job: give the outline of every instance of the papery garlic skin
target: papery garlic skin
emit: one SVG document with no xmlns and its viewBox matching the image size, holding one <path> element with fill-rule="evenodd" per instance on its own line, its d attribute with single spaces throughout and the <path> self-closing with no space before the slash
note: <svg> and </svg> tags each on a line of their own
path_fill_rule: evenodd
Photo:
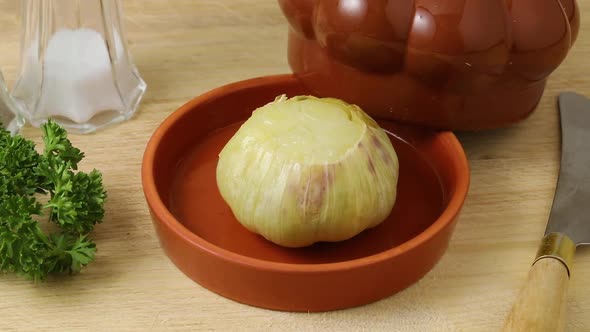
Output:
<svg viewBox="0 0 590 332">
<path fill-rule="evenodd" d="M 246 228 L 281 246 L 290 247 L 304 247 L 320 241 L 340 241 L 348 239 L 369 228 L 377 226 L 390 214 L 396 200 L 399 165 L 397 155 L 386 133 L 360 108 L 337 99 L 300 96 L 288 99 L 282 95 L 274 101 L 256 110 L 229 141 L 220 153 L 216 174 L 219 191 L 238 221 Z"/>
</svg>

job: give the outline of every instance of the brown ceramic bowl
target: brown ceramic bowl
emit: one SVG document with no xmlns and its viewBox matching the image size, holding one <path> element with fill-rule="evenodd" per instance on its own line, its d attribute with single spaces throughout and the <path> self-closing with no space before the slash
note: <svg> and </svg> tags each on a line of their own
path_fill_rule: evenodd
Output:
<svg viewBox="0 0 590 332">
<path fill-rule="evenodd" d="M 388 296 L 409 286 L 427 273 L 445 252 L 458 215 L 468 191 L 469 179 L 468 163 L 459 142 L 451 132 L 438 132 L 398 125 L 388 121 L 377 121 L 388 131 L 399 158 L 400 170 L 397 201 L 391 215 L 378 227 L 368 230 L 349 240 L 335 243 L 319 243 L 309 247 L 297 249 L 280 247 L 247 230 L 238 223 L 218 192 L 215 173 L 218 153 L 243 121 L 247 119 L 254 109 L 271 101 L 280 94 L 295 95 L 309 94 L 305 87 L 290 74 L 248 80 L 224 86 L 193 99 L 167 118 L 155 132 L 146 149 L 142 167 L 142 178 L 145 195 L 162 248 L 179 269 L 201 285 L 228 298 L 254 306 L 287 311 L 323 311 L 362 305 Z"/>
<path fill-rule="evenodd" d="M 577 36 L 580 22 L 580 14 L 575 0 L 351 0 L 277 0 L 290 24 L 288 50 L 289 62 L 294 72 L 310 90 L 319 96 L 343 97 L 360 106 L 371 115 L 424 126 L 455 130 L 477 130 L 508 126 L 526 117 L 534 110 L 544 91 L 547 78 L 565 59 Z"/>
</svg>

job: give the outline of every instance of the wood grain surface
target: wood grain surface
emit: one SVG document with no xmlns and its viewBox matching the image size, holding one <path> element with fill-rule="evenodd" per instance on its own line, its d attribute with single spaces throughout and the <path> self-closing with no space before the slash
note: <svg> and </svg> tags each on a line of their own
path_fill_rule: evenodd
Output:
<svg viewBox="0 0 590 332">
<path fill-rule="evenodd" d="M 438 265 L 417 284 L 387 299 L 358 308 L 319 314 L 296 314 L 258 309 L 233 302 L 210 292 L 188 279 L 169 261 L 160 248 L 149 218 L 140 183 L 140 165 L 144 148 L 153 131 L 165 117 L 191 98 L 220 85 L 252 77 L 289 72 L 286 55 L 287 25 L 275 0 L 123 0 L 130 47 L 139 69 L 148 84 L 148 92 L 136 116 L 132 120 L 92 135 L 71 135 L 73 143 L 87 153 L 82 169 L 102 169 L 109 196 L 105 221 L 96 230 L 97 260 L 76 277 L 54 278 L 38 285 L 9 274 L 0 276 L 0 331 L 240 331 L 244 330 L 309 331 L 498 331 L 526 277 L 545 227 L 555 188 L 559 163 L 559 136 L 556 97 L 560 91 L 573 90 L 590 96 L 590 0 L 581 0 L 582 28 L 577 44 L 563 65 L 553 74 L 537 111 L 525 121 L 506 129 L 474 133 L 457 133 L 468 154 L 472 170 L 471 190 L 448 251 Z M 577 251 L 568 297 L 566 331 L 590 331 L 590 249 Z M 13 84 L 19 65 L 19 31 L 17 24 L 18 0 L 0 0 L 0 65 L 9 84 Z M 38 141 L 39 129 L 26 127 L 23 134 Z"/>
</svg>

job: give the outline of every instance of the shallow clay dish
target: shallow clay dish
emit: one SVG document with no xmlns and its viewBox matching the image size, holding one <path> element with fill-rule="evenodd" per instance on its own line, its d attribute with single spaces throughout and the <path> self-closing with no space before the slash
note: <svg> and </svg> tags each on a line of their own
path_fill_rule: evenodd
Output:
<svg viewBox="0 0 590 332">
<path fill-rule="evenodd" d="M 179 269 L 195 281 L 212 291 L 239 302 L 264 308 L 293 311 L 325 311 L 361 305 L 386 297 L 409 286 L 427 273 L 445 252 L 457 217 L 468 191 L 469 173 L 465 155 L 455 136 L 449 132 L 437 132 L 379 121 L 380 125 L 392 134 L 391 139 L 399 157 L 400 171 L 397 202 L 389 218 L 376 228 L 364 232 L 349 240 L 337 243 L 320 243 L 307 248 L 291 249 L 280 247 L 247 230 L 237 222 L 218 192 L 215 177 L 217 154 L 254 109 L 271 101 L 280 93 L 292 96 L 310 93 L 292 75 L 281 75 L 248 80 L 221 87 L 190 101 L 166 119 L 156 131 L 147 146 L 142 167 L 142 178 L 145 195 L 162 248 Z"/>
</svg>

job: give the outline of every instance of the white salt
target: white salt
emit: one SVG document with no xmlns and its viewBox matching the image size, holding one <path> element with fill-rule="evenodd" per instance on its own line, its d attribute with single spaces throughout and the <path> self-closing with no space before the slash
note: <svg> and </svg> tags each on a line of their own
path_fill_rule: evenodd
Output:
<svg viewBox="0 0 590 332">
<path fill-rule="evenodd" d="M 49 40 L 43 60 L 43 75 L 40 98 L 36 107 L 37 113 L 35 117 L 47 118 L 55 116 L 61 116 L 77 123 L 84 123 L 103 111 L 115 111 L 122 112 L 125 108 L 120 94 L 115 84 L 110 57 L 104 39 L 96 30 L 81 28 L 75 30 L 63 29 L 56 32 Z"/>
</svg>

